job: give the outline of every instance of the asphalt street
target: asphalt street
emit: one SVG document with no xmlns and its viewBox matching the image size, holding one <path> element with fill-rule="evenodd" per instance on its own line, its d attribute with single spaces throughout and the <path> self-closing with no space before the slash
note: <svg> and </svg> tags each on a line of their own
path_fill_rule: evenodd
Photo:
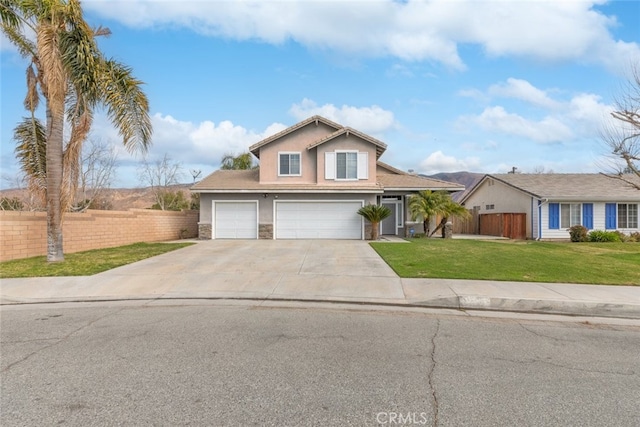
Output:
<svg viewBox="0 0 640 427">
<path fill-rule="evenodd" d="M 199 300 L 195 301 L 124 302 L 6 306 L 0 307 L 1 371 L 1 426 L 92 425 L 269 425 L 280 426 L 323 425 L 545 426 L 554 425 L 605 426 L 639 426 L 640 417 L 640 326 L 636 324 L 590 322 L 576 319 L 552 320 L 515 315 L 509 318 L 471 317 L 446 311 L 376 309 L 325 304 L 287 305 Z"/>
</svg>

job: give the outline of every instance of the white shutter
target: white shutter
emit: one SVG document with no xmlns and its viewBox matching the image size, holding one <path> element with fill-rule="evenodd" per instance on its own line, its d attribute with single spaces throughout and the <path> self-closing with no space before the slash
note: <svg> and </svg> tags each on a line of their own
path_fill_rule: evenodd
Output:
<svg viewBox="0 0 640 427">
<path fill-rule="evenodd" d="M 368 152 L 357 152 L 357 179 L 368 179 L 369 176 L 368 171 L 369 166 L 368 161 Z"/>
<path fill-rule="evenodd" d="M 330 180 L 334 180 L 336 177 L 335 169 L 336 169 L 335 165 L 336 161 L 335 162 L 336 155 L 335 157 L 335 152 L 325 152 L 325 179 Z"/>
</svg>

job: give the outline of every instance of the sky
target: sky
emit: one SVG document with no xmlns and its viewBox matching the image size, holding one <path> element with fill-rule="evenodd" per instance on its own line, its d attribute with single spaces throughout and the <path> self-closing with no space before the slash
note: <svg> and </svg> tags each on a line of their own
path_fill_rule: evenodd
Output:
<svg viewBox="0 0 640 427">
<path fill-rule="evenodd" d="M 201 178 L 218 169 L 224 153 L 243 153 L 252 144 L 316 114 L 376 137 L 389 145 L 381 160 L 397 168 L 426 174 L 461 171 L 504 174 L 516 166 L 520 172 L 593 173 L 605 169 L 609 155 L 600 135 L 633 64 L 640 63 L 640 1 L 514 1 L 413 1 L 369 0 L 325 1 L 84 0 L 82 4 L 88 24 L 108 27 L 113 35 L 98 40 L 104 54 L 132 67 L 149 99 L 153 130 L 152 145 L 146 155 L 128 153 L 103 111 L 97 111 L 90 139 L 116 147 L 119 162 L 114 187 L 141 187 L 138 173 L 142 160 L 153 162 L 165 156 L 182 166 L 182 182 L 193 182 L 192 171 L 201 171 Z M 3 37 L 1 47 L 1 117 L 0 165 L 4 189 L 19 172 L 14 153 L 13 129 L 25 112 L 23 108 L 26 63 Z"/>
</svg>

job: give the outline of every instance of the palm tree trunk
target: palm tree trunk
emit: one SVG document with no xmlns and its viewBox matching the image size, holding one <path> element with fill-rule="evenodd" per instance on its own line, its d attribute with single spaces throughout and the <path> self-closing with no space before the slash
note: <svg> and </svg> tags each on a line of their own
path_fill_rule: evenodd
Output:
<svg viewBox="0 0 640 427">
<path fill-rule="evenodd" d="M 63 148 L 63 114 L 57 114 L 50 109 L 52 108 L 47 108 L 47 134 L 46 167 L 47 201 L 47 261 L 52 262 L 64 261 L 63 244 L 62 221 L 61 193 L 63 172 L 62 168 Z"/>
<path fill-rule="evenodd" d="M 372 222 L 371 225 L 372 226 L 371 233 L 371 238 L 373 241 L 377 241 L 378 239 L 378 233 L 379 223 L 376 223 Z"/>
</svg>

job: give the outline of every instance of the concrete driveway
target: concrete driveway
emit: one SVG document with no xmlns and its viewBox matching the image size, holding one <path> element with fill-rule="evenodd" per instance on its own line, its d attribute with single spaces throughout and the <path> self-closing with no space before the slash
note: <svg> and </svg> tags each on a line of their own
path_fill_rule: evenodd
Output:
<svg viewBox="0 0 640 427">
<path fill-rule="evenodd" d="M 25 283 L 21 284 L 20 295 L 34 300 L 51 298 L 90 299 L 125 297 L 134 298 L 258 298 L 285 299 L 294 295 L 306 299 L 317 297 L 351 300 L 358 298 L 374 302 L 379 300 L 403 302 L 405 298 L 400 279 L 365 241 L 313 240 L 200 240 L 195 245 L 88 277 L 59 277 L 34 279 L 28 286 L 30 295 L 24 295 Z M 3 282 L 3 295 L 11 298 L 12 280 Z"/>
</svg>

